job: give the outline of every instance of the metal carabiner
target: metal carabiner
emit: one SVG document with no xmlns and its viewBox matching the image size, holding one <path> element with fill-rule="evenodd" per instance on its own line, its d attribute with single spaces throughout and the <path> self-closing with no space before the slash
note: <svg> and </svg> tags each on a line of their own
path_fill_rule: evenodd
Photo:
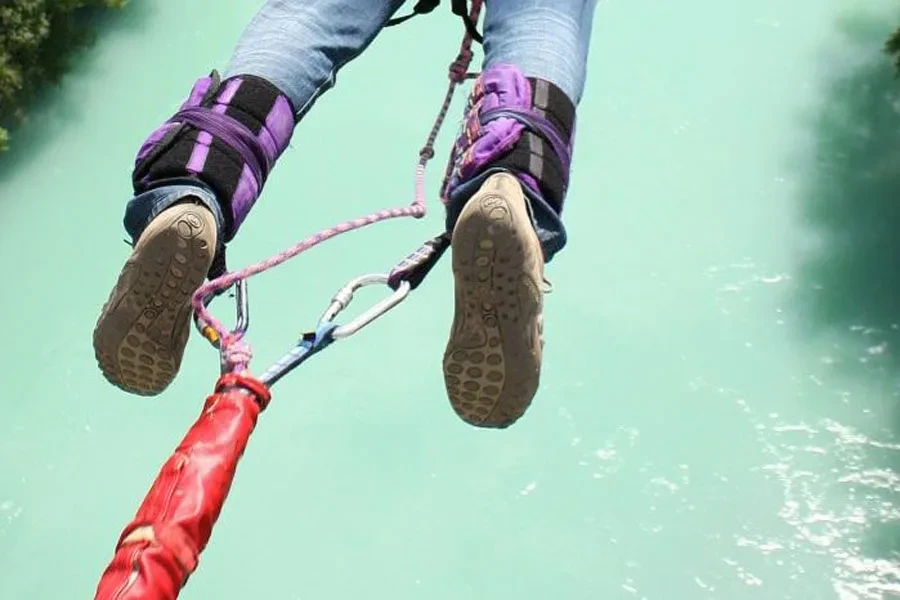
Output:
<svg viewBox="0 0 900 600">
<path fill-rule="evenodd" d="M 405 300 L 411 289 L 409 281 L 401 281 L 394 293 L 371 307 L 348 323 L 336 327 L 331 333 L 331 337 L 336 340 L 351 336 Z M 333 322 L 337 315 L 348 307 L 352 300 L 356 291 L 363 287 L 380 284 L 387 285 L 390 277 L 386 274 L 367 274 L 353 279 L 336 293 L 328 307 L 323 313 L 319 321 L 319 327 Z"/>
<path fill-rule="evenodd" d="M 259 379 L 267 386 L 273 385 L 309 358 L 322 350 L 338 339 L 349 337 L 403 301 L 409 293 L 411 286 L 408 281 L 403 281 L 392 295 L 379 302 L 345 325 L 337 325 L 334 320 L 351 302 L 356 291 L 365 286 L 388 283 L 389 275 L 379 274 L 370 274 L 355 278 L 337 292 L 319 320 L 316 330 L 303 335 L 287 353 L 262 373 Z"/>
<path fill-rule="evenodd" d="M 246 332 L 249 326 L 249 305 L 246 280 L 239 280 L 235 285 L 235 293 L 236 315 L 235 326 L 230 333 L 234 336 L 243 336 Z M 221 340 L 218 332 L 209 324 L 200 317 L 195 311 L 193 317 L 196 328 L 205 339 L 215 348 L 221 350 Z M 203 305 L 208 306 L 217 295 L 213 295 L 204 299 Z"/>
</svg>

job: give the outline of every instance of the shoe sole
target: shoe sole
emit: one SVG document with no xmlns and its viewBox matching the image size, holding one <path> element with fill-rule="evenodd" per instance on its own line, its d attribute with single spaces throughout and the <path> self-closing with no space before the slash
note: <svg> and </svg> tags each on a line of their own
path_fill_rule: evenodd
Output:
<svg viewBox="0 0 900 600">
<path fill-rule="evenodd" d="M 523 193 L 518 180 L 507 174 L 498 174 L 488 179 L 477 194 L 466 204 L 454 229 L 452 240 L 453 269 L 455 284 L 455 307 L 453 324 L 443 361 L 445 385 L 453 410 L 467 423 L 480 427 L 503 428 L 510 426 L 523 415 L 531 403 L 539 384 L 542 349 L 542 293 L 543 255 L 528 214 Z"/>
<path fill-rule="evenodd" d="M 151 222 L 135 246 L 102 310 L 93 335 L 95 355 L 103 375 L 109 382 L 127 392 L 147 396 L 159 394 L 172 382 L 179 369 L 189 334 L 192 310 L 190 302 L 193 294 L 205 280 L 212 261 L 215 248 L 216 225 L 213 215 L 203 207 L 189 203 L 170 207 Z"/>
</svg>

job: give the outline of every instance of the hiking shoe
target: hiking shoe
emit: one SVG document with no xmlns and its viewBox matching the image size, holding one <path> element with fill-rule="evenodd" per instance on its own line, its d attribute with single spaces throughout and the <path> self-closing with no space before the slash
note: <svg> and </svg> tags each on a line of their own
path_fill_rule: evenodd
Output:
<svg viewBox="0 0 900 600">
<path fill-rule="evenodd" d="M 144 396 L 158 395 L 172 382 L 178 372 L 189 335 L 192 318 L 191 296 L 204 282 L 213 259 L 216 247 L 217 228 L 213 213 L 198 201 L 174 204 L 157 216 L 147 227 L 135 245 L 102 311 L 93 334 L 95 354 L 102 373 L 109 382 L 127 392 Z"/>
<path fill-rule="evenodd" d="M 455 285 L 455 312 L 449 340 L 443 360 L 445 385 L 453 409 L 467 423 L 481 427 L 504 428 L 510 426 L 524 414 L 538 389 L 542 351 L 543 253 L 529 215 L 521 184 L 512 174 L 500 173 L 489 177 L 462 210 L 452 235 L 452 260 Z"/>
</svg>

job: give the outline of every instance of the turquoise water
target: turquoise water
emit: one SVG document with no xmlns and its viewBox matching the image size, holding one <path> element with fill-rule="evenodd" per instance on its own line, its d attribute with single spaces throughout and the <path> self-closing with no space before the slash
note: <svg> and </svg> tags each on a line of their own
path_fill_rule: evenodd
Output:
<svg viewBox="0 0 900 600">
<path fill-rule="evenodd" d="M 182 598 L 386 598 L 473 599 L 874 599 L 900 597 L 900 401 L 898 397 L 900 326 L 900 203 L 900 86 L 879 48 L 900 17 L 887 1 L 660 2 L 636 0 L 599 4 L 567 217 L 571 244 L 548 269 L 556 290 L 547 299 L 545 372 L 542 389 L 526 419 L 505 432 L 471 429 L 455 418 L 443 393 L 440 360 L 451 317 L 451 284 L 446 261 L 404 305 L 360 334 L 317 357 L 281 384 L 257 429 L 213 538 Z M 7 394 L 0 426 L 0 599 L 89 598 L 116 542 L 158 469 L 193 420 L 216 378 L 216 355 L 195 336 L 179 379 L 162 397 L 128 397 L 103 382 L 89 343 L 96 316 L 127 253 L 121 221 L 133 154 L 147 133 L 174 110 L 196 77 L 223 63 L 259 1 L 134 1 L 13 139 L 17 147 L 0 161 L 0 298 L 6 336 L 0 354 Z M 412 199 L 412 164 L 440 101 L 461 31 L 456 19 L 434 16 L 384 34 L 306 118 L 229 257 L 233 267 L 264 257 L 329 224 Z M 312 326 L 338 286 L 360 273 L 385 270 L 441 226 L 437 200 L 426 223 L 402 220 L 343 237 L 251 283 L 252 336 L 258 369 L 278 357 L 296 334 Z M 433 197 L 447 153 L 442 151 L 429 173 Z M 451 122 L 439 142 L 448 149 L 456 124 Z"/>
</svg>

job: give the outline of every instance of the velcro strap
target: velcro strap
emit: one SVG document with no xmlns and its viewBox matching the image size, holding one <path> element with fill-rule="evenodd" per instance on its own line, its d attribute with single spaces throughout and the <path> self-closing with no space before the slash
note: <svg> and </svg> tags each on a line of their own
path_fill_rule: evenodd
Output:
<svg viewBox="0 0 900 600">
<path fill-rule="evenodd" d="M 516 119 L 526 124 L 526 129 L 519 140 L 508 153 L 498 158 L 492 166 L 503 167 L 515 172 L 527 173 L 536 180 L 545 199 L 557 213 L 561 212 L 568 185 L 575 114 L 575 106 L 565 93 L 549 81 L 529 77 L 532 89 L 532 112 L 544 119 L 544 126 L 538 123 L 528 123 L 527 117 Z"/>
<path fill-rule="evenodd" d="M 133 175 L 135 191 L 139 193 L 158 182 L 176 178 L 195 177 L 210 187 L 222 205 L 226 228 L 226 241 L 231 239 L 259 196 L 269 173 L 291 139 L 295 122 L 294 111 L 287 97 L 274 85 L 259 77 L 243 75 L 221 81 L 214 71 L 210 76 L 199 80 L 178 112 L 148 138 L 138 154 Z"/>
</svg>

